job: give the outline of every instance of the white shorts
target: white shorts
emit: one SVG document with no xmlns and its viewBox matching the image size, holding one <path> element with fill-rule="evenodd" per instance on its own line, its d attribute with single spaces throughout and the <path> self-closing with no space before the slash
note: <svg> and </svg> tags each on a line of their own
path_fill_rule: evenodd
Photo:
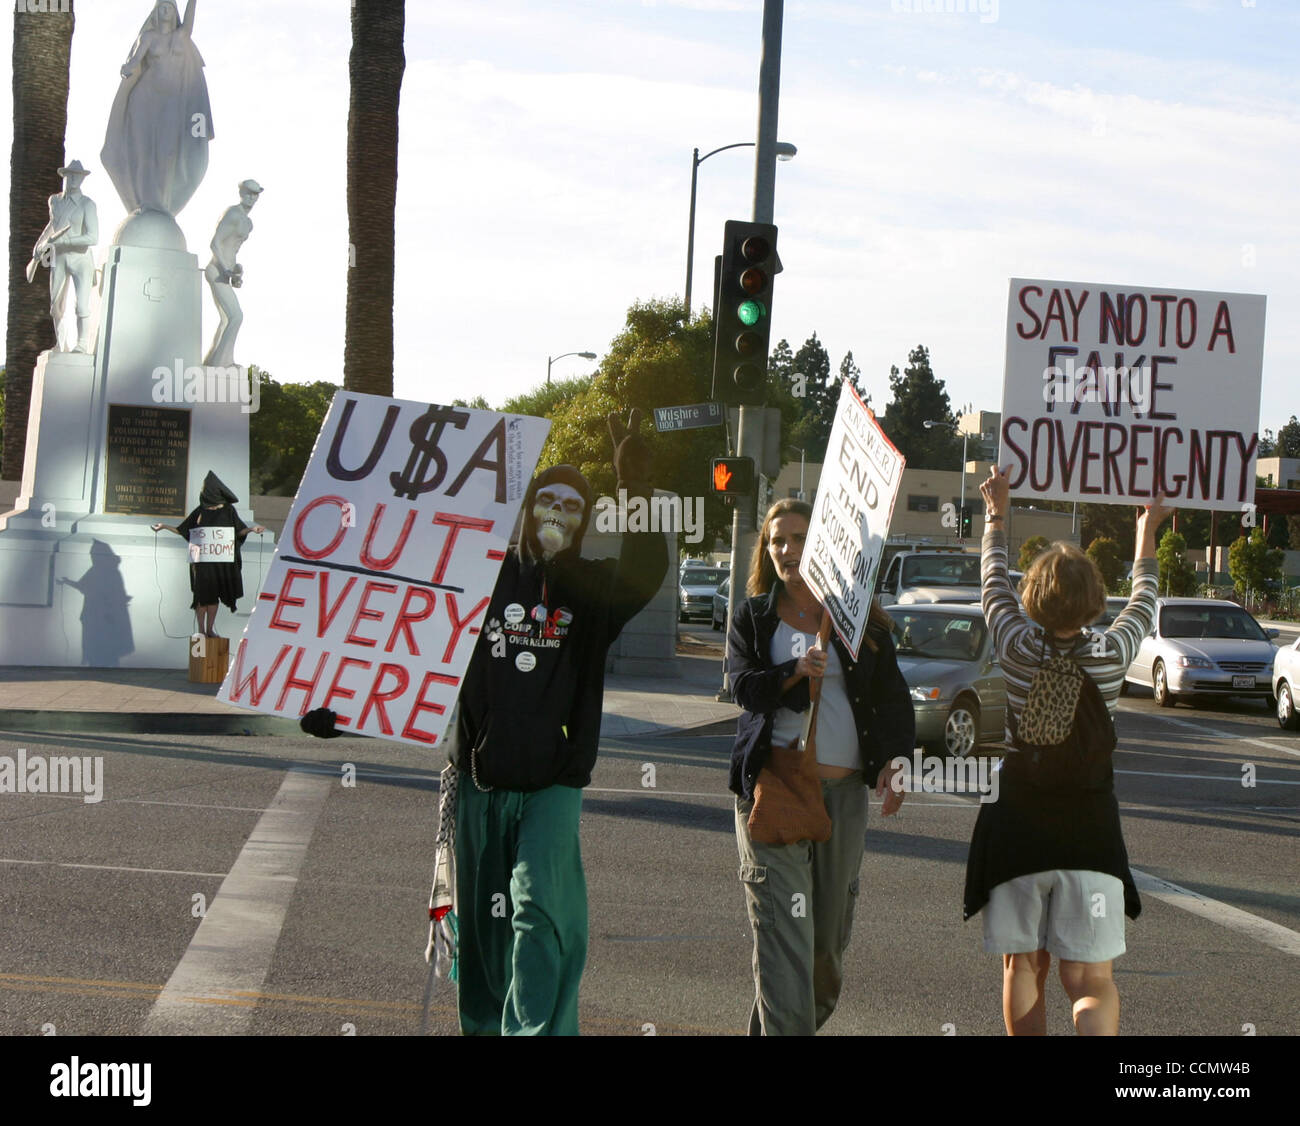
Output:
<svg viewBox="0 0 1300 1126">
<path fill-rule="evenodd" d="M 1006 954 L 1027 953 L 1042 949 L 1062 959 L 1087 963 L 1106 962 L 1125 953 L 1124 922 L 1124 888 L 1121 880 L 1108 874 L 1082 870 L 1050 870 L 1019 877 L 995 886 L 984 909 L 984 948 L 987 953 Z"/>
</svg>

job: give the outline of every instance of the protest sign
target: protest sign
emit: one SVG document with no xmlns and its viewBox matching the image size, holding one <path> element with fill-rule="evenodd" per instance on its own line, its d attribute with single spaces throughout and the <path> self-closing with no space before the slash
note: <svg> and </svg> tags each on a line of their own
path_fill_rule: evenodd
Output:
<svg viewBox="0 0 1300 1126">
<path fill-rule="evenodd" d="M 1265 311 L 1264 296 L 1083 283 L 1011 279 L 999 465 L 1008 466 L 1011 491 L 1017 497 L 1140 505 L 1162 491 L 1177 507 L 1226 510 L 1245 507 L 1254 501 Z"/>
<path fill-rule="evenodd" d="M 254 710 L 294 717 L 321 706 L 336 711 L 339 730 L 429 746 L 441 737 L 475 643 L 521 502 L 550 426 L 545 420 L 339 391 L 334 397 L 243 638 L 239 641 L 218 699 Z"/>
<path fill-rule="evenodd" d="M 848 381 L 843 382 L 801 564 L 800 573 L 826 607 L 837 633 L 856 661 L 864 634 L 877 573 L 905 462 Z"/>
<path fill-rule="evenodd" d="M 212 527 L 196 526 L 189 531 L 189 560 L 194 563 L 227 562 L 232 564 L 235 560 L 235 529 L 231 527 Z"/>
</svg>

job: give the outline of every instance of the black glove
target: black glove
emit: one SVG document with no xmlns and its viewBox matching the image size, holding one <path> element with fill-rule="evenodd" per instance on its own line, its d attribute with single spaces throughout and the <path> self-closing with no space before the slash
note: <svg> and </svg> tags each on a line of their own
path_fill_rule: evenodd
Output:
<svg viewBox="0 0 1300 1126">
<path fill-rule="evenodd" d="M 629 497 L 636 496 L 648 497 L 653 494 L 652 475 L 652 455 L 648 446 L 639 433 L 642 416 L 638 407 L 631 411 L 626 428 L 617 413 L 611 413 L 608 417 L 609 430 L 614 449 L 614 466 L 619 488 L 626 489 Z"/>
<path fill-rule="evenodd" d="M 330 709 L 321 707 L 306 713 L 300 718 L 300 726 L 303 732 L 318 738 L 333 738 L 343 734 L 335 728 L 336 713 Z"/>
</svg>

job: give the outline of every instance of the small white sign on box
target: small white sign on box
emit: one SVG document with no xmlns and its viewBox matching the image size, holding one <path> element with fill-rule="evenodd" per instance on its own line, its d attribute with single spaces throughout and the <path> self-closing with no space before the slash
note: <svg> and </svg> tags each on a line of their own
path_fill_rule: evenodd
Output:
<svg viewBox="0 0 1300 1126">
<path fill-rule="evenodd" d="M 441 739 L 478 636 L 515 520 L 551 423 L 545 420 L 339 391 L 332 402 L 245 633 L 237 645 L 218 699 L 250 709 L 295 718 L 319 706 L 335 710 L 340 731 L 429 746 Z"/>
<path fill-rule="evenodd" d="M 1011 279 L 999 465 L 1008 466 L 1012 495 L 1042 499 L 1127 504 L 1147 503 L 1158 491 L 1173 499 L 1174 507 L 1237 511 L 1254 500 L 1266 300 L 1264 296 L 1088 283 Z"/>
<path fill-rule="evenodd" d="M 816 591 L 843 643 L 857 660 L 866 627 L 875 581 L 889 528 L 905 462 L 848 381 L 844 381 L 831 433 L 813 514 L 799 568 L 801 576 Z"/>
<path fill-rule="evenodd" d="M 189 533 L 189 558 L 192 563 L 209 563 L 220 562 L 233 563 L 235 559 L 235 528 L 227 526 L 210 527 L 198 526 L 191 529 Z"/>
</svg>

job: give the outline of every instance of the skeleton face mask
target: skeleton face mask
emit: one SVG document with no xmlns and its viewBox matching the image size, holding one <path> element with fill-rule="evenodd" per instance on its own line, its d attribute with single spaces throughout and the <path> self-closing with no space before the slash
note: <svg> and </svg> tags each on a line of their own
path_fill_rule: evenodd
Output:
<svg viewBox="0 0 1300 1126">
<path fill-rule="evenodd" d="M 557 483 L 544 486 L 535 495 L 532 513 L 537 538 L 545 557 L 549 558 L 571 546 L 575 534 L 581 526 L 585 509 L 584 499 L 576 489 L 568 485 Z"/>
</svg>

